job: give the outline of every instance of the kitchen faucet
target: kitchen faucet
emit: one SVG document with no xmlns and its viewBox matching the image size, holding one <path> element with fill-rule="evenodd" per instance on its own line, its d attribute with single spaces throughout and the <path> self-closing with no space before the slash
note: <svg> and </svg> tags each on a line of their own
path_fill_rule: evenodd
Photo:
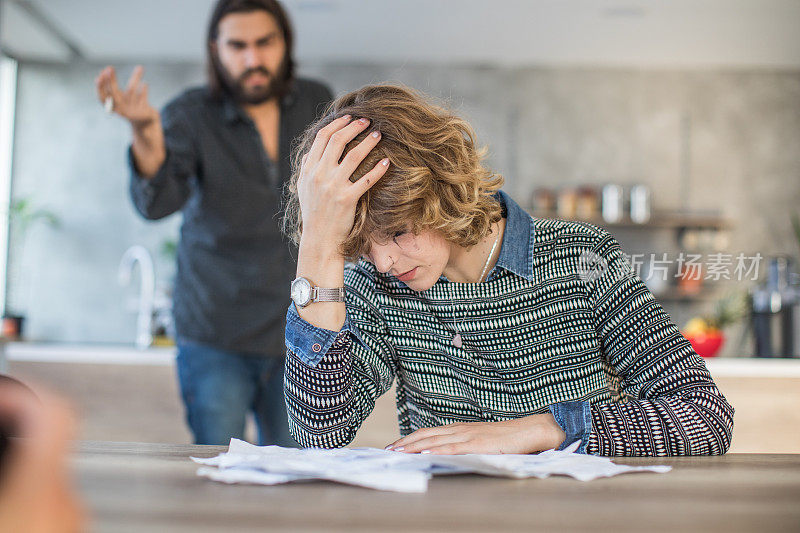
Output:
<svg viewBox="0 0 800 533">
<path fill-rule="evenodd" d="M 152 256 L 146 248 L 140 245 L 133 245 L 123 255 L 119 269 L 119 282 L 123 285 L 129 285 L 135 264 L 139 263 L 140 278 L 141 282 L 138 306 L 137 329 L 135 344 L 138 349 L 143 350 L 148 348 L 153 342 L 152 327 L 155 291 L 155 276 Z"/>
</svg>

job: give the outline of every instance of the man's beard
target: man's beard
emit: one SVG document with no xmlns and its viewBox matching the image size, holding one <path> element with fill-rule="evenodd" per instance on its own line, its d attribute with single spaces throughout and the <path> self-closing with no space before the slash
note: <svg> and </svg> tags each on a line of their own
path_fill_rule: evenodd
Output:
<svg viewBox="0 0 800 533">
<path fill-rule="evenodd" d="M 264 67 L 256 67 L 245 71 L 245 72 L 235 80 L 231 75 L 222 65 L 218 63 L 219 70 L 223 82 L 226 88 L 238 103 L 248 105 L 257 105 L 265 102 L 276 96 L 281 95 L 285 92 L 287 83 L 286 76 L 286 62 L 284 59 L 278 68 L 277 72 L 272 73 Z M 248 88 L 244 85 L 248 77 L 257 73 L 263 75 L 268 79 L 268 83 L 262 86 Z"/>
</svg>

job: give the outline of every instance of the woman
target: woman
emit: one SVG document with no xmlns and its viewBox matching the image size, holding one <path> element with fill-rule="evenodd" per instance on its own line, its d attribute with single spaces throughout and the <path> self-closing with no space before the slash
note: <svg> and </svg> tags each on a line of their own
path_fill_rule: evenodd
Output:
<svg viewBox="0 0 800 533">
<path fill-rule="evenodd" d="M 285 390 L 292 434 L 303 446 L 336 447 L 348 444 L 380 395 L 396 380 L 398 419 L 403 437 L 386 448 L 411 453 L 532 453 L 580 442 L 577 452 L 604 455 L 690 455 L 726 453 L 730 444 L 734 411 L 714 384 L 704 364 L 626 262 L 617 242 L 604 230 L 590 224 L 532 218 L 500 189 L 504 179 L 483 167 L 470 125 L 404 87 L 368 86 L 335 100 L 326 116 L 308 130 L 298 146 L 286 220 L 287 228 L 299 244 L 298 268 L 287 318 L 287 358 Z"/>
</svg>

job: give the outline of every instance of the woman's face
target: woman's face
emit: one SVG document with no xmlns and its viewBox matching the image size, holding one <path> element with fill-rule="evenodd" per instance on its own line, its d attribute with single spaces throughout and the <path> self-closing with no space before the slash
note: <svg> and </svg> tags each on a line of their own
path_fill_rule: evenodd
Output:
<svg viewBox="0 0 800 533">
<path fill-rule="evenodd" d="M 432 231 L 424 231 L 419 234 L 408 232 L 395 235 L 393 239 L 383 242 L 372 239 L 370 252 L 362 257 L 374 264 L 378 271 L 389 274 L 396 277 L 414 291 L 420 292 L 428 289 L 433 286 L 442 274 L 450 259 L 451 245 L 439 233 Z"/>
</svg>

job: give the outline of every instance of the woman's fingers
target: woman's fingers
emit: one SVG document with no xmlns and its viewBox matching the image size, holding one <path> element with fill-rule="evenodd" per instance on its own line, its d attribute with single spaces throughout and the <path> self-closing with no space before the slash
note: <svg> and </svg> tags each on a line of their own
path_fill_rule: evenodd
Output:
<svg viewBox="0 0 800 533">
<path fill-rule="evenodd" d="M 467 436 L 460 434 L 440 434 L 420 439 L 410 443 L 405 444 L 395 449 L 395 451 L 401 451 L 405 453 L 412 453 L 429 452 L 430 450 L 463 442 Z"/>
<path fill-rule="evenodd" d="M 381 138 L 381 133 L 376 130 L 367 135 L 358 145 L 349 150 L 342 160 L 340 167 L 341 172 L 349 178 L 356 169 L 378 143 Z"/>
<path fill-rule="evenodd" d="M 448 425 L 446 426 L 439 426 L 427 428 L 421 428 L 410 434 L 397 440 L 386 448 L 388 449 L 397 449 L 414 443 L 420 440 L 439 435 L 446 435 L 454 433 L 452 426 Z"/>
<path fill-rule="evenodd" d="M 331 134 L 323 153 L 319 161 L 326 162 L 332 166 L 337 165 L 347 144 L 351 141 L 369 125 L 369 120 L 365 118 L 361 118 L 350 123 Z"/>
<path fill-rule="evenodd" d="M 433 455 L 449 455 L 483 453 L 483 452 L 471 447 L 471 443 L 467 442 L 456 442 L 452 443 L 448 443 L 439 445 L 434 445 L 426 449 L 419 452 L 425 454 L 429 453 Z"/>
<path fill-rule="evenodd" d="M 308 153 L 307 161 L 314 166 L 321 158 L 332 134 L 349 124 L 352 116 L 346 115 L 336 119 L 318 131 L 311 148 Z"/>
<path fill-rule="evenodd" d="M 359 198 L 379 180 L 385 174 L 388 169 L 390 162 L 388 158 L 385 158 L 378 162 L 373 169 L 352 184 L 351 188 L 353 197 L 357 200 Z"/>
</svg>

